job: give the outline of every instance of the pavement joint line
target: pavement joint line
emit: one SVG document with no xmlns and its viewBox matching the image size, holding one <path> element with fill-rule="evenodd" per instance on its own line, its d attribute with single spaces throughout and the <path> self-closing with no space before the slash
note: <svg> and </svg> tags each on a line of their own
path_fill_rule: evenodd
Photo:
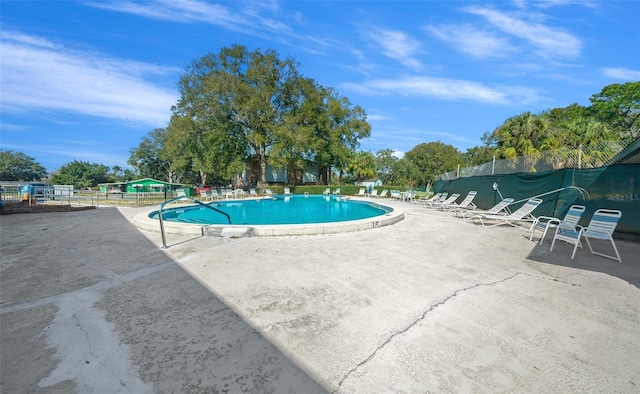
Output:
<svg viewBox="0 0 640 394">
<path fill-rule="evenodd" d="M 438 307 L 444 304 L 461 293 L 480 287 L 491 286 L 511 280 L 520 275 L 525 275 L 535 277 L 534 275 L 530 275 L 522 272 L 516 272 L 515 274 L 497 281 L 486 283 L 480 283 L 464 288 L 457 290 L 442 300 L 432 305 L 419 317 L 413 322 L 406 327 L 392 334 L 381 344 L 366 358 L 346 373 L 344 377 L 341 379 L 336 389 L 330 393 L 334 394 L 339 391 L 345 380 L 354 372 L 362 366 L 374 358 L 378 351 L 390 343 L 393 338 L 408 331 L 417 324 L 425 319 L 428 314 Z"/>
<path fill-rule="evenodd" d="M 55 303 L 64 298 L 77 294 L 99 290 L 102 290 L 117 286 L 123 283 L 158 272 L 170 266 L 175 265 L 175 262 L 168 262 L 156 266 L 148 267 L 113 278 L 106 279 L 92 285 L 69 292 L 63 293 L 48 297 L 23 303 L 0 308 L 0 315 L 7 313 L 40 307 L 48 304 Z"/>
</svg>

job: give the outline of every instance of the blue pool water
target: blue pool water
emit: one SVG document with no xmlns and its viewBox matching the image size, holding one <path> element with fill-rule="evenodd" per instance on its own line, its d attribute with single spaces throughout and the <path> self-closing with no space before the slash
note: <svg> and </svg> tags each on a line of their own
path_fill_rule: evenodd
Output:
<svg viewBox="0 0 640 394">
<path fill-rule="evenodd" d="M 241 200 L 213 202 L 209 204 L 217 209 L 226 213 L 230 216 L 233 225 L 305 224 L 349 221 L 369 218 L 386 214 L 393 211 L 393 209 L 370 202 L 345 200 L 337 196 L 305 195 L 295 195 L 291 196 L 281 196 L 271 199 Z M 227 218 L 218 212 L 202 206 L 194 206 L 164 210 L 163 220 L 187 223 L 202 224 L 228 224 Z M 149 216 L 158 219 L 158 211 L 154 211 Z"/>
</svg>

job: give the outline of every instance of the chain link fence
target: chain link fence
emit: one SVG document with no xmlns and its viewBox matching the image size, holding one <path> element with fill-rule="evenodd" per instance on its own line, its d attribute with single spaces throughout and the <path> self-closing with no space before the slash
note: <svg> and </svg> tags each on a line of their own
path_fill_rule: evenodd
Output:
<svg viewBox="0 0 640 394">
<path fill-rule="evenodd" d="M 479 165 L 447 172 L 439 175 L 438 180 L 454 180 L 460 178 L 476 176 L 550 171 L 564 169 L 586 169 L 603 167 L 609 165 L 616 155 L 628 146 L 630 142 L 620 141 L 605 141 L 597 144 L 582 145 L 578 147 L 570 147 L 549 151 L 544 151 L 537 154 L 521 156 L 511 159 L 504 159 L 496 160 Z"/>
</svg>

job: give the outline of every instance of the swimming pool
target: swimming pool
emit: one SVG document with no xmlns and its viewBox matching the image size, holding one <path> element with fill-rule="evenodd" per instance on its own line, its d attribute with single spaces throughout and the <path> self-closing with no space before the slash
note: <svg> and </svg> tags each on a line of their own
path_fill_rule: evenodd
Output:
<svg viewBox="0 0 640 394">
<path fill-rule="evenodd" d="M 279 196 L 275 198 L 213 202 L 208 205 L 228 214 L 232 225 L 291 225 L 344 222 L 372 218 L 393 212 L 393 208 L 381 205 L 373 202 L 348 200 L 338 196 L 306 195 L 294 195 L 292 196 Z M 227 217 L 217 211 L 201 206 L 193 206 L 168 209 L 163 212 L 163 221 L 169 221 L 205 225 L 229 225 Z M 158 211 L 153 211 L 149 216 L 153 219 L 158 219 Z"/>
</svg>

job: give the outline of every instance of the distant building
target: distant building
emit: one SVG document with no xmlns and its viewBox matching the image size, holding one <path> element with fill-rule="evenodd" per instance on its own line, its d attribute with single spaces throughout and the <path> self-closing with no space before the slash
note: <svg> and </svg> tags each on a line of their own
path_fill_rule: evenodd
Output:
<svg viewBox="0 0 640 394">
<path fill-rule="evenodd" d="M 125 182 L 103 183 L 99 184 L 100 192 L 107 193 L 129 193 L 152 192 L 158 192 L 173 191 L 179 188 L 183 188 L 184 185 L 176 183 L 171 183 L 149 178 L 139 179 Z"/>
<path fill-rule="evenodd" d="M 361 182 L 360 181 L 360 186 L 366 187 L 368 192 L 370 192 L 376 187 L 380 187 L 384 184 L 380 178 L 375 178 L 373 179 L 368 179 Z"/>
</svg>

